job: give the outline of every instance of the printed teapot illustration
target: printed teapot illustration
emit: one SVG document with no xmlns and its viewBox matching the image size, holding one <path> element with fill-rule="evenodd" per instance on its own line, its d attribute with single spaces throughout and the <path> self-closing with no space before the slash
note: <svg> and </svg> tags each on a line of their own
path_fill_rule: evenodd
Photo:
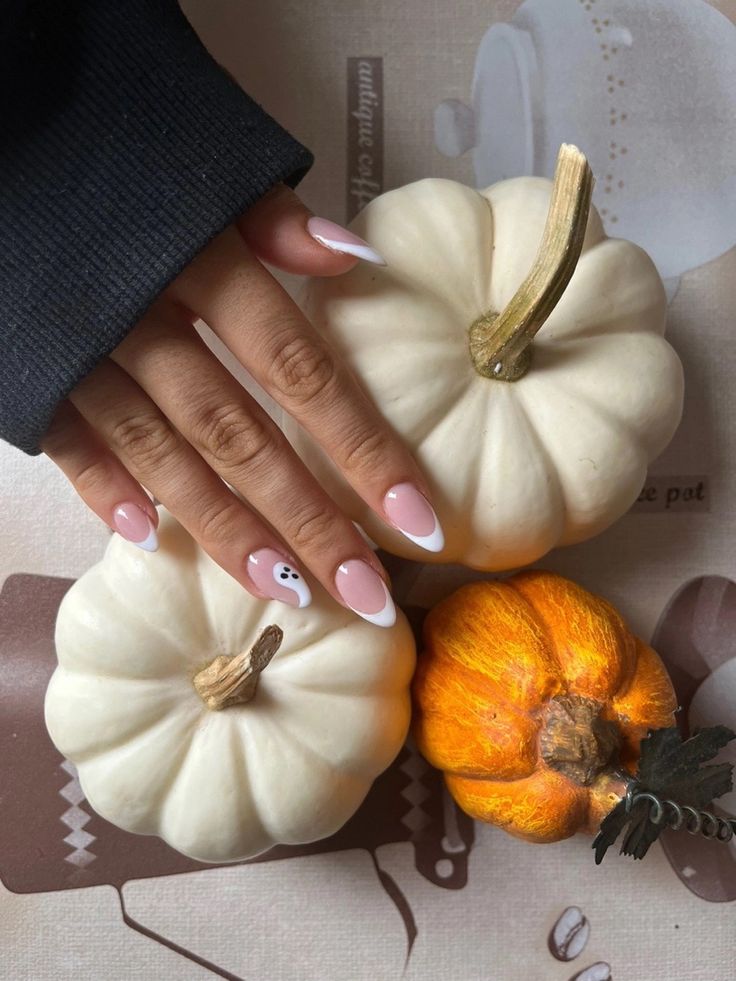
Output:
<svg viewBox="0 0 736 981">
<path fill-rule="evenodd" d="M 447 157 L 471 152 L 477 187 L 485 187 L 504 178 L 530 174 L 552 177 L 558 145 L 570 141 L 585 150 L 597 179 L 593 198 L 609 235 L 634 240 L 652 256 L 672 298 L 682 274 L 720 256 L 736 243 L 736 26 L 703 0 L 524 0 L 509 23 L 493 24 L 483 37 L 478 50 L 469 104 L 449 99 L 435 109 L 435 143 Z"/>
</svg>

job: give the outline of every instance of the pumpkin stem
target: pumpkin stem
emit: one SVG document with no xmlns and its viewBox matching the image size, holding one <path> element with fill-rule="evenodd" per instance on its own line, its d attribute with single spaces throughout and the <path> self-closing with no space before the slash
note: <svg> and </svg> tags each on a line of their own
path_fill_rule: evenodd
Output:
<svg viewBox="0 0 736 981">
<path fill-rule="evenodd" d="M 540 735 L 540 753 L 547 765 L 582 786 L 591 786 L 602 772 L 609 770 L 611 763 L 619 757 L 620 737 L 616 724 L 601 717 L 601 705 L 592 699 L 577 695 L 557 695 L 550 700 L 546 712 L 546 716 Z"/>
<path fill-rule="evenodd" d="M 215 711 L 234 705 L 247 703 L 254 697 L 260 674 L 270 662 L 280 646 L 283 638 L 283 632 L 278 626 L 272 625 L 264 629 L 250 650 L 234 656 L 220 655 L 193 677 L 194 687 L 209 709 Z"/>
<path fill-rule="evenodd" d="M 587 159 L 579 149 L 564 143 L 559 151 L 549 210 L 540 247 L 529 273 L 510 301 L 500 314 L 488 311 L 471 325 L 469 335 L 470 354 L 476 370 L 485 377 L 507 381 L 515 381 L 526 373 L 531 361 L 531 342 L 560 299 L 573 274 L 581 252 L 587 224 L 594 180 Z"/>
</svg>

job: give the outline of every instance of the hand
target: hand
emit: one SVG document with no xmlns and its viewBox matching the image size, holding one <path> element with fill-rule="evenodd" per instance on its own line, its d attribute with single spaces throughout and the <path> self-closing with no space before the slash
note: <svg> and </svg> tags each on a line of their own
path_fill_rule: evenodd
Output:
<svg viewBox="0 0 736 981">
<path fill-rule="evenodd" d="M 337 275 L 350 269 L 358 259 L 383 262 L 365 243 L 334 225 L 313 218 L 291 190 L 279 185 L 233 226 L 216 237 L 163 293 L 121 344 L 80 382 L 60 406 L 40 447 L 65 473 L 88 506 L 113 529 L 145 549 L 156 549 L 158 515 L 143 486 L 163 503 L 215 561 L 255 596 L 276 598 L 294 606 L 306 606 L 312 596 L 299 568 L 308 568 L 336 599 L 373 623 L 389 626 L 396 617 L 384 568 L 353 525 L 296 456 L 280 430 L 203 343 L 193 325 L 201 317 L 260 384 L 289 413 L 311 432 L 363 499 L 387 522 L 414 537 L 433 519 L 425 483 L 415 463 L 336 355 L 264 266 L 263 261 L 288 272 L 309 275 Z"/>
</svg>

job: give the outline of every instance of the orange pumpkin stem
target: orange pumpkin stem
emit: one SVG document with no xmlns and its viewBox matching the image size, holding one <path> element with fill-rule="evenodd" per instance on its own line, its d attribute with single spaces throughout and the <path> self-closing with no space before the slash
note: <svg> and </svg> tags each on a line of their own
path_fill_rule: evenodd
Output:
<svg viewBox="0 0 736 981">
<path fill-rule="evenodd" d="M 540 734 L 540 754 L 548 766 L 585 787 L 590 787 L 601 772 L 612 768 L 617 762 L 622 742 L 618 727 L 611 721 L 601 717 L 603 705 L 593 699 L 573 694 L 564 694 L 553 697 L 545 707 L 545 719 Z"/>
<path fill-rule="evenodd" d="M 572 276 L 581 253 L 587 225 L 593 186 L 593 176 L 585 156 L 578 148 L 563 143 L 559 151 L 548 215 L 540 247 L 529 274 L 501 313 L 487 312 L 471 325 L 469 339 L 471 357 L 477 372 L 485 377 L 507 381 L 515 381 L 527 372 L 531 359 L 531 342 L 558 303 Z"/>
<path fill-rule="evenodd" d="M 283 639 L 283 632 L 278 626 L 272 625 L 264 629 L 250 650 L 234 656 L 220 655 L 193 677 L 194 686 L 200 696 L 210 710 L 217 711 L 233 705 L 246 704 L 254 697 L 261 672 L 265 669 L 279 648 Z"/>
</svg>

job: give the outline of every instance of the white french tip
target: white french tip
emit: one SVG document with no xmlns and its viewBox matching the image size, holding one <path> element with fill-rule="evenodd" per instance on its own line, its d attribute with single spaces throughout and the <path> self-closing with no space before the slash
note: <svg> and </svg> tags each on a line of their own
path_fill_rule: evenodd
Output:
<svg viewBox="0 0 736 981">
<path fill-rule="evenodd" d="M 396 608 L 389 592 L 384 583 L 382 583 L 386 601 L 384 607 L 376 613 L 370 614 L 359 610 L 351 606 L 350 609 L 366 621 L 379 627 L 390 628 L 395 624 L 397 616 L 396 612 Z"/>
<path fill-rule="evenodd" d="M 435 519 L 435 528 L 431 534 L 424 536 L 416 536 L 400 529 L 404 536 L 415 544 L 432 553 L 440 553 L 444 548 L 445 544 L 445 540 L 443 532 L 436 518 Z"/>
<path fill-rule="evenodd" d="M 149 518 L 147 518 L 150 530 L 148 535 L 145 540 L 138 542 L 131 542 L 137 547 L 149 552 L 154 552 L 158 549 L 159 545 L 157 534 L 154 526 Z"/>
<path fill-rule="evenodd" d="M 380 254 L 369 246 L 350 243 L 341 242 L 316 234 L 312 236 L 321 244 L 332 251 L 341 254 L 347 254 L 377 265 L 386 266 L 386 262 Z"/>
</svg>

